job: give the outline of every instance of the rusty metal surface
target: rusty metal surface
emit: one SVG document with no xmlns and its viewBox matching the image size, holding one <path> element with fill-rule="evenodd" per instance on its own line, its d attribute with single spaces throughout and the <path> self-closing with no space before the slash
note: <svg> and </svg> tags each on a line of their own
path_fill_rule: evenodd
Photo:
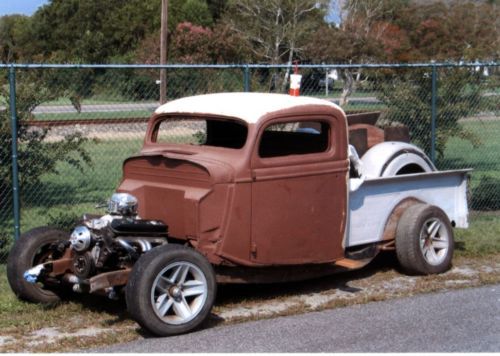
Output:
<svg viewBox="0 0 500 356">
<path fill-rule="evenodd" d="M 346 116 L 340 108 L 330 105 L 302 105 L 267 113 L 253 123 L 247 123 L 248 135 L 246 143 L 242 149 L 228 149 L 219 147 L 156 143 L 154 139 L 159 122 L 169 117 L 187 116 L 181 113 L 169 113 L 155 114 L 149 122 L 142 156 L 131 158 L 125 162 L 123 179 L 117 191 L 130 192 L 139 199 L 139 215 L 145 219 L 157 219 L 168 223 L 172 237 L 187 241 L 204 255 L 214 264 L 234 264 L 250 266 L 286 265 L 333 262 L 343 257 L 342 241 L 345 234 L 345 214 L 347 207 L 347 176 L 348 172 Z M 319 153 L 268 158 L 261 158 L 258 152 L 260 139 L 265 128 L 274 123 L 318 121 L 328 123 L 330 136 L 327 151 Z M 222 120 L 231 119 L 212 114 L 196 114 Z M 259 105 L 249 101 L 246 105 Z"/>
<path fill-rule="evenodd" d="M 126 284 L 131 270 L 130 268 L 126 269 L 104 273 L 98 275 L 90 278 L 89 282 L 90 290 L 89 292 L 92 293 L 98 290 L 101 290 L 105 288 L 117 286 L 122 286 Z"/>
<path fill-rule="evenodd" d="M 73 260 L 72 258 L 64 258 L 45 263 L 44 265 L 46 265 L 51 271 L 50 275 L 51 275 L 55 276 L 60 275 L 72 270 Z"/>
<path fill-rule="evenodd" d="M 73 251 L 68 247 L 64 252 L 63 256 L 56 260 L 51 261 L 44 263 L 45 268 L 49 271 L 51 276 L 57 276 L 65 273 L 72 270 L 73 266 Z"/>
<path fill-rule="evenodd" d="M 366 124 L 354 124 L 349 126 L 349 132 L 360 130 L 366 130 L 366 135 L 367 139 L 366 144 L 366 150 L 368 150 L 372 147 L 379 143 L 384 142 L 385 139 L 384 134 L 384 130 L 372 125 Z"/>
<path fill-rule="evenodd" d="M 410 143 L 410 135 L 409 128 L 406 126 L 389 126 L 384 128 L 384 140 L 387 141 L 396 141 Z"/>
<path fill-rule="evenodd" d="M 348 114 L 347 116 L 347 120 L 349 127 L 350 125 L 361 124 L 366 124 L 374 126 L 376 123 L 381 114 L 381 112 L 363 112 L 361 113 L 356 113 Z"/>
</svg>

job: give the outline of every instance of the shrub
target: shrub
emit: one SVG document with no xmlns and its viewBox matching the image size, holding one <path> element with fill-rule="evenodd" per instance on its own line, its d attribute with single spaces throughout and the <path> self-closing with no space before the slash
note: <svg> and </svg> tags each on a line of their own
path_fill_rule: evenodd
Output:
<svg viewBox="0 0 500 356">
<path fill-rule="evenodd" d="M 436 151 L 439 157 L 443 157 L 446 144 L 448 139 L 454 136 L 470 141 L 475 148 L 480 144 L 479 138 L 459 124 L 459 119 L 465 118 L 481 110 L 481 74 L 475 72 L 468 69 L 440 69 L 438 80 L 437 114 L 436 121 Z M 408 126 L 412 140 L 429 155 L 431 150 L 431 123 L 432 77 L 428 70 L 413 70 L 392 80 L 386 80 L 381 84 L 382 92 L 380 98 L 388 107 L 385 118 L 391 122 L 397 122 Z"/>
<path fill-rule="evenodd" d="M 500 210 L 500 180 L 489 176 L 482 176 L 480 182 L 477 187 L 472 190 L 471 208 L 475 210 L 487 211 Z"/>
</svg>

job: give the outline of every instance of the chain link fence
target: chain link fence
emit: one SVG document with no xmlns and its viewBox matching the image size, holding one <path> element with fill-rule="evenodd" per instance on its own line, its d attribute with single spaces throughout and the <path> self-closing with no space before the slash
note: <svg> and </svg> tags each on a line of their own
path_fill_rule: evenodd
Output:
<svg viewBox="0 0 500 356">
<path fill-rule="evenodd" d="M 140 150 L 149 116 L 159 104 L 159 66 L 4 66 L 0 70 L 0 136 L 0 263 L 4 262 L 15 236 L 16 221 L 20 222 L 17 230 L 21 233 L 40 225 L 70 226 L 82 213 L 103 212 L 95 206 L 106 201 L 120 181 L 122 161 Z M 301 65 L 298 69 L 302 75 L 301 94 L 326 99 L 339 104 L 348 112 L 381 112 L 377 126 L 406 125 L 409 129 L 412 142 L 426 151 L 440 169 L 473 168 L 470 206 L 473 218 L 484 211 L 500 211 L 500 72 L 498 63 L 454 65 L 435 64 L 421 65 Z M 225 66 L 172 66 L 167 67 L 167 100 L 203 93 L 248 91 L 288 93 L 289 75 L 295 69 L 285 66 L 245 65 Z M 19 185 L 19 200 L 13 196 L 13 136 L 17 147 L 17 161 Z M 13 132 L 11 107 L 15 103 L 17 127 Z M 15 101 L 11 99 L 11 87 L 15 83 Z M 16 206 L 20 207 L 20 217 L 15 217 Z"/>
</svg>

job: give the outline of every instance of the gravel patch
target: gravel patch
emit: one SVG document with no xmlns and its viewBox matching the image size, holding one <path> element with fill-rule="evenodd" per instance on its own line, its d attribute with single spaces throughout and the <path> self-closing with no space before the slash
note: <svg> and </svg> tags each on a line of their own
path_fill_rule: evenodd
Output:
<svg viewBox="0 0 500 356">
<path fill-rule="evenodd" d="M 10 337 L 6 337 L 0 336 L 0 346 L 3 346 L 14 341 L 14 339 Z"/>
<path fill-rule="evenodd" d="M 54 343 L 62 339 L 69 337 L 94 337 L 106 332 L 112 331 L 111 329 L 107 329 L 91 327 L 89 328 L 81 329 L 74 332 L 63 332 L 57 328 L 45 328 L 37 330 L 27 336 L 31 341 L 27 343 L 27 347 L 32 347 L 44 344 L 49 344 Z"/>
</svg>

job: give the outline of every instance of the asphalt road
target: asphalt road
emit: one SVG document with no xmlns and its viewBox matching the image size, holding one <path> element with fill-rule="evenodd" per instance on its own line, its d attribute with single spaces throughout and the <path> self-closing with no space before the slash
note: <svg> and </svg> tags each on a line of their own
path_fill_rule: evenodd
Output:
<svg viewBox="0 0 500 356">
<path fill-rule="evenodd" d="M 95 352 L 154 352 L 158 353 L 171 352 L 359 352 L 500 352 L 500 284 L 479 288 L 459 290 L 367 304 L 299 315 L 211 328 L 184 335 L 166 338 L 148 338 L 124 344 L 93 350 Z"/>
<path fill-rule="evenodd" d="M 85 104 L 81 106 L 81 112 L 89 113 L 96 112 L 94 113 L 103 112 L 114 112 L 137 111 L 145 110 L 153 112 L 159 105 L 159 103 L 111 103 L 109 104 Z M 53 114 L 72 113 L 76 113 L 76 109 L 71 105 L 38 105 L 33 111 L 34 114 Z M 380 102 L 374 97 L 353 97 L 348 99 L 352 102 L 356 102 L 360 104 L 376 104 Z M 338 104 L 339 99 L 334 97 L 331 101 Z"/>
<path fill-rule="evenodd" d="M 153 112 L 159 105 L 159 103 L 111 103 L 109 104 L 86 104 L 81 106 L 81 112 L 89 113 L 96 112 L 115 112 L 138 111 L 144 110 Z M 34 114 L 50 114 L 73 113 L 77 112 L 75 108 L 71 105 L 38 105 L 33 111 Z"/>
</svg>

